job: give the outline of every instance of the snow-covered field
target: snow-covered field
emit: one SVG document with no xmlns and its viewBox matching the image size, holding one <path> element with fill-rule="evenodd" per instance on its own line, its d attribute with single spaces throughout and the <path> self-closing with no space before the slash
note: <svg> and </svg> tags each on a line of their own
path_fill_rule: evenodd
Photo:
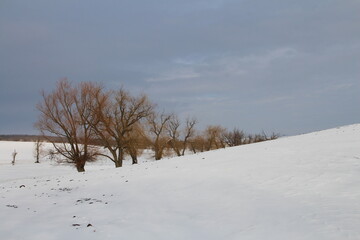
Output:
<svg viewBox="0 0 360 240">
<path fill-rule="evenodd" d="M 143 162 L 136 166 L 129 165 L 116 170 L 110 163 L 104 161 L 87 166 L 87 173 L 77 173 L 72 167 L 46 162 L 35 164 L 32 155 L 33 143 L 0 142 L 0 239 L 80 239 L 222 239 L 291 240 L 302 239 L 325 240 L 360 239 L 360 124 L 266 142 L 158 161 Z M 15 148 L 19 154 L 15 166 L 11 166 L 11 154 Z"/>
</svg>

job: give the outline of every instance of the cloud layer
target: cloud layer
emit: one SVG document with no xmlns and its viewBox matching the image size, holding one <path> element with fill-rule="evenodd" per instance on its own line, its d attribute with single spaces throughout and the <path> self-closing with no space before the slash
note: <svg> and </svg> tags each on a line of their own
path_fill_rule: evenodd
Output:
<svg viewBox="0 0 360 240">
<path fill-rule="evenodd" d="M 59 78 L 66 77 L 74 81 L 99 81 L 111 89 L 122 85 L 135 92 L 147 92 L 160 107 L 179 114 L 184 118 L 188 115 L 195 115 L 204 126 L 208 124 L 222 124 L 229 128 L 237 127 L 250 131 L 276 131 L 285 134 L 293 134 L 357 122 L 360 118 L 360 110 L 354 106 L 359 103 L 360 75 L 360 2 L 355 0 L 310 1 L 262 0 L 160 1 L 156 2 L 144 1 L 53 1 L 35 0 L 30 2 L 15 0 L 1 3 L 0 12 L 0 133 L 33 133 L 32 123 L 36 121 L 35 103 L 40 100 L 38 91 L 52 89 Z"/>
</svg>

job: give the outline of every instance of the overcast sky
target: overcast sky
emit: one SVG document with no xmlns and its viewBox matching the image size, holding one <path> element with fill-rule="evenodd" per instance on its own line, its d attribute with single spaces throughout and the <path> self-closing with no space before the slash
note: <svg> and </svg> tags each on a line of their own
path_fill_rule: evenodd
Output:
<svg viewBox="0 0 360 240">
<path fill-rule="evenodd" d="M 134 93 L 146 92 L 161 109 L 178 113 L 181 117 L 196 116 L 202 127 L 211 124 L 220 124 L 228 128 L 238 127 L 248 132 L 272 131 L 290 135 L 360 122 L 360 0 L 354 0 L 130 0 L 63 0 L 59 1 L 37 0 L 0 0 L 0 134 L 31 134 L 36 132 L 33 127 L 38 115 L 34 106 L 40 99 L 40 90 L 52 90 L 58 80 L 65 77 L 74 82 L 87 81 L 101 82 L 108 88 L 117 88 L 122 85 Z"/>
</svg>

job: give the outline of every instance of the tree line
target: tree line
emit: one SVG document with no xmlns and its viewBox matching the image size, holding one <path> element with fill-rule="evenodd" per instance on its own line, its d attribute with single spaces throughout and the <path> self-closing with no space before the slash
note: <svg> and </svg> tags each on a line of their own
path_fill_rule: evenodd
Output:
<svg viewBox="0 0 360 240">
<path fill-rule="evenodd" d="M 74 85 L 66 79 L 58 81 L 55 89 L 49 93 L 42 91 L 42 100 L 36 106 L 39 112 L 39 117 L 35 125 L 44 139 L 53 145 L 50 155 L 55 156 L 60 160 L 73 164 L 79 172 L 85 171 L 86 162 L 94 161 L 101 156 L 108 158 L 114 163 L 115 167 L 122 167 L 125 155 L 130 155 L 133 164 L 137 164 L 139 155 L 145 149 L 152 149 L 156 160 L 163 158 L 165 152 L 171 151 L 178 156 L 182 156 L 188 151 L 195 153 L 231 146 L 235 146 L 263 141 L 278 138 L 277 134 L 267 136 L 264 132 L 260 134 L 245 134 L 242 130 L 235 129 L 230 131 L 219 125 L 210 125 L 203 131 L 196 131 L 197 119 L 189 118 L 182 122 L 177 115 L 158 111 L 155 104 L 144 94 L 134 95 L 122 87 L 117 90 L 107 90 L 98 83 L 90 82 L 84 82 Z"/>
</svg>

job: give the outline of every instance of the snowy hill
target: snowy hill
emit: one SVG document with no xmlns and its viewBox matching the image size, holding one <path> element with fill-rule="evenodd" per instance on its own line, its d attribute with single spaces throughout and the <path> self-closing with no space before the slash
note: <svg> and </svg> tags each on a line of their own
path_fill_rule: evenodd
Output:
<svg viewBox="0 0 360 240">
<path fill-rule="evenodd" d="M 360 239 L 360 124 L 292 137 L 282 138 L 277 140 L 225 149 L 199 154 L 147 163 L 115 169 L 109 163 L 98 163 L 88 167 L 86 173 L 78 173 L 70 167 L 47 163 L 33 164 L 32 143 L 17 143 L 16 149 L 19 153 L 18 165 L 11 166 L 11 153 L 14 149 L 15 142 L 0 142 L 0 208 L 1 216 L 0 235 L 2 240 L 15 239 L 187 239 L 268 239 L 285 240 L 308 239 L 321 240 Z"/>
</svg>

